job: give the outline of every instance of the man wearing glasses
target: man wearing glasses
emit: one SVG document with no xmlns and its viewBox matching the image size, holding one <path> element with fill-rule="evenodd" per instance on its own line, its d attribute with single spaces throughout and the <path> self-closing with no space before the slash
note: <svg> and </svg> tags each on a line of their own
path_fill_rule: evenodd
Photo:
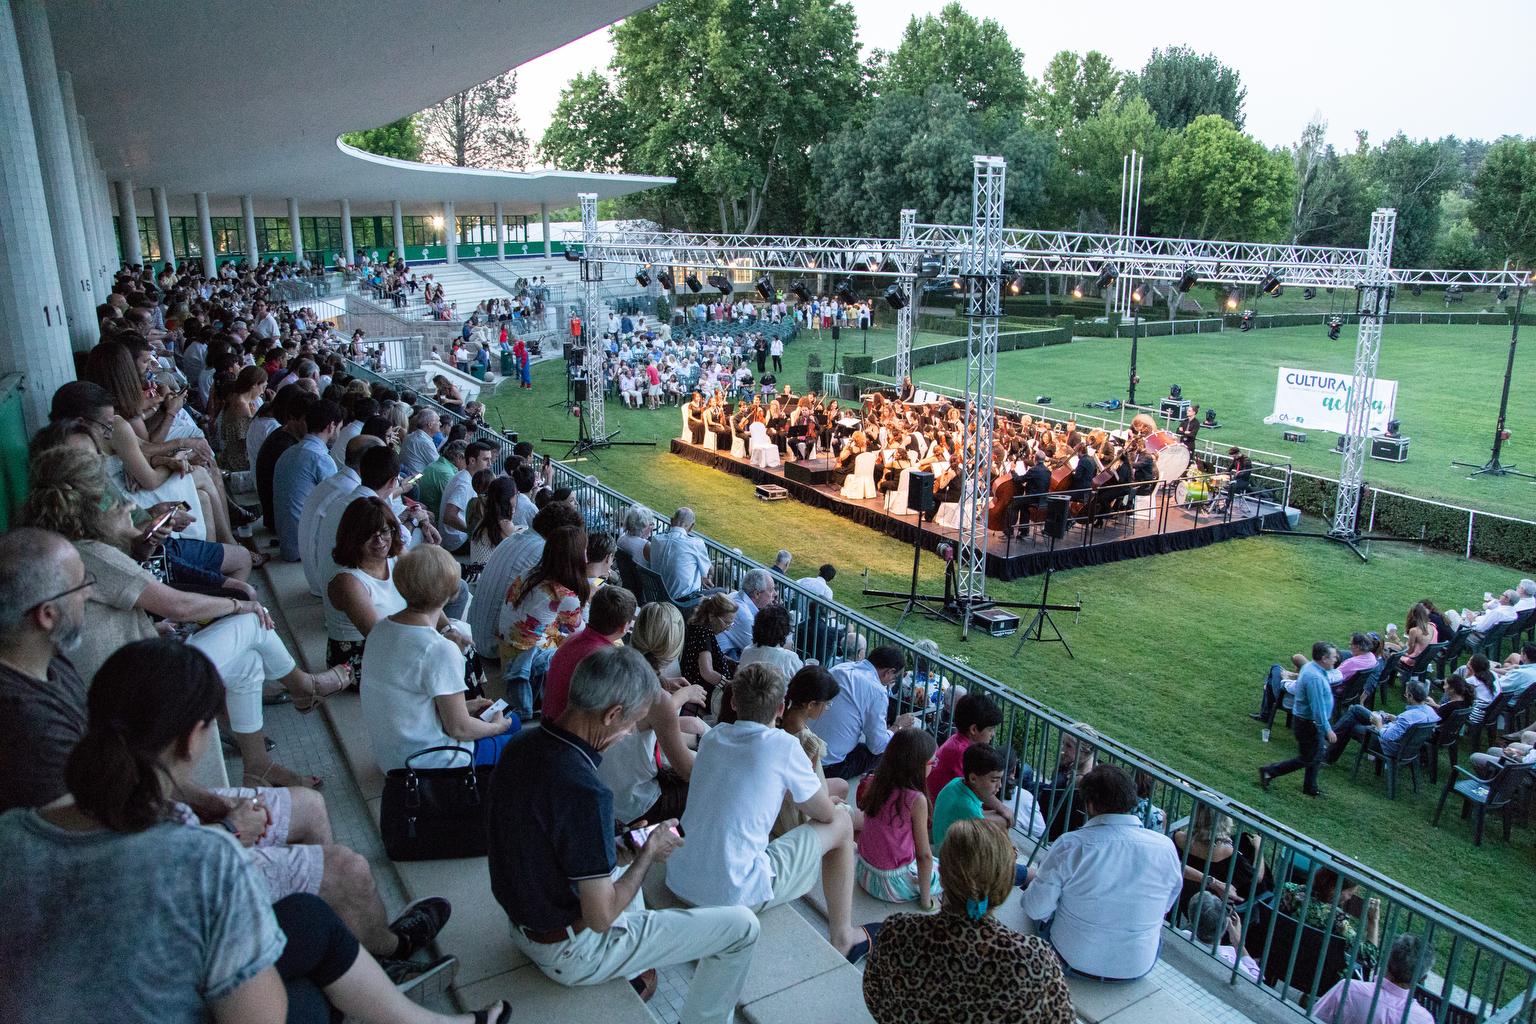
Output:
<svg viewBox="0 0 1536 1024">
<path fill-rule="evenodd" d="M 66 656 L 80 643 L 86 601 L 94 581 L 73 545 L 55 533 L 20 527 L 0 536 L 0 812 L 17 807 L 38 807 L 64 795 L 64 763 L 86 725 L 86 685 Z"/>
</svg>

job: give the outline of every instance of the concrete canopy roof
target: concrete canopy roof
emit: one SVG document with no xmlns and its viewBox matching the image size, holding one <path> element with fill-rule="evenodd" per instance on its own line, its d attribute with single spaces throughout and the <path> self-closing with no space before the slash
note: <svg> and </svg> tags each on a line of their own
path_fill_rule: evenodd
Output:
<svg viewBox="0 0 1536 1024">
<path fill-rule="evenodd" d="M 553 208 L 569 205 L 585 190 L 610 198 L 673 182 L 674 178 L 551 171 L 507 172 L 410 163 L 362 153 L 337 141 L 340 134 L 391 122 L 648 6 L 651 0 L 563 0 L 558 5 L 530 0 L 370 0 L 366 3 L 301 0 L 156 0 L 56 0 L 47 4 L 57 62 L 73 79 L 77 103 L 107 176 L 178 193 L 205 191 L 213 195 L 327 201 L 504 203 L 507 213 L 536 212 L 543 201 Z"/>
</svg>

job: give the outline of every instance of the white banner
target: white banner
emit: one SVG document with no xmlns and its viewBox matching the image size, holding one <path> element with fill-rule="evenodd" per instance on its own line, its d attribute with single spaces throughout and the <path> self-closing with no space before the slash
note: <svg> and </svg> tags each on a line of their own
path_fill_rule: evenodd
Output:
<svg viewBox="0 0 1536 1024">
<path fill-rule="evenodd" d="M 1352 376 L 1280 366 L 1278 370 L 1273 412 L 1263 423 L 1345 433 L 1348 413 L 1352 403 Z M 1372 395 L 1368 428 L 1370 432 L 1383 432 L 1394 413 L 1397 381 L 1376 379 Z"/>
</svg>

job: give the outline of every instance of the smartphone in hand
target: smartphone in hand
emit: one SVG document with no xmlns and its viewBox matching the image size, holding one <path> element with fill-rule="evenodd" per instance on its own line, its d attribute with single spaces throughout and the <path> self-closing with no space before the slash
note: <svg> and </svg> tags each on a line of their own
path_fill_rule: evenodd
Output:
<svg viewBox="0 0 1536 1024">
<path fill-rule="evenodd" d="M 508 702 L 504 699 L 498 699 L 491 705 L 482 711 L 479 716 L 482 721 L 490 722 L 497 713 L 504 713 L 508 706 Z"/>
</svg>

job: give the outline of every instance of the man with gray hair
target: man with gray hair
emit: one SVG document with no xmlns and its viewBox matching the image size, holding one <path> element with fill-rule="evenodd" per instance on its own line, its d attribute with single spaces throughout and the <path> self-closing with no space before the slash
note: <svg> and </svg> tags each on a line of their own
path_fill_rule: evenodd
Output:
<svg viewBox="0 0 1536 1024">
<path fill-rule="evenodd" d="M 691 533 L 697 518 L 689 507 L 679 507 L 671 518 L 669 531 L 650 538 L 649 557 L 652 569 L 660 575 L 670 600 L 679 602 L 688 601 L 699 596 L 708 584 L 712 566 L 707 548 L 702 540 Z"/>
<path fill-rule="evenodd" d="M 1520 615 L 1515 606 L 1520 602 L 1520 595 L 1516 589 L 1508 589 L 1484 607 L 1487 609 L 1477 616 L 1469 609 L 1462 612 L 1462 625 L 1480 636 L 1485 636 L 1494 628 L 1514 621 Z"/>
<path fill-rule="evenodd" d="M 571 680 L 566 711 L 556 720 L 516 735 L 503 752 L 491 785 L 488 864 L 493 894 L 509 916 L 512 942 L 555 982 L 571 986 L 598 985 L 619 977 L 644 982 L 660 967 L 698 961 L 679 1020 L 684 1024 L 729 1024 L 740 997 L 760 928 L 755 914 L 743 907 L 655 911 L 646 909 L 641 889 L 646 873 L 684 847 L 675 819 L 653 824 L 627 869 L 616 868 L 613 795 L 597 775 L 602 753 L 634 728 L 662 692 L 655 672 L 640 653 L 629 647 L 611 647 L 592 652 L 577 667 Z"/>
<path fill-rule="evenodd" d="M 1187 929 L 1179 933 L 1194 940 L 1202 949 L 1209 950 L 1214 947 L 1217 958 L 1229 966 L 1235 966 L 1254 983 L 1261 983 L 1261 971 L 1256 961 L 1243 950 L 1240 942 L 1242 931 L 1241 916 L 1223 898 L 1207 891 L 1200 891 L 1191 897 L 1184 911 Z"/>
<path fill-rule="evenodd" d="M 783 577 L 787 578 L 787 572 L 793 556 L 787 549 L 781 549 L 777 552 L 773 564 L 769 567 L 771 571 Z"/>
<path fill-rule="evenodd" d="M 435 436 L 440 429 L 440 419 L 437 411 L 424 406 L 413 413 L 409 421 L 410 430 L 401 447 L 401 470 L 408 477 L 422 472 L 438 458 L 438 446 Z"/>
<path fill-rule="evenodd" d="M 1413 999 L 1414 989 L 1427 970 L 1432 951 L 1425 955 L 1419 936 L 1405 933 L 1398 936 L 1392 943 L 1384 972 L 1379 973 L 1377 982 L 1343 979 L 1320 998 L 1313 1008 L 1312 1018 L 1331 1024 L 1433 1024 L 1435 1017 Z"/>
<path fill-rule="evenodd" d="M 752 643 L 753 624 L 759 611 L 777 602 L 777 588 L 773 577 L 767 569 L 755 568 L 745 574 L 739 591 L 731 596 L 737 609 L 734 621 L 718 638 L 723 654 L 733 660 L 739 660 L 742 652 Z"/>
<path fill-rule="evenodd" d="M 1330 744 L 1325 759 L 1326 763 L 1333 764 L 1340 759 L 1352 738 L 1366 745 L 1374 734 L 1382 754 L 1390 758 L 1397 755 L 1399 743 L 1411 728 L 1417 725 L 1439 723 L 1439 716 L 1436 710 L 1428 705 L 1428 683 L 1422 679 L 1413 679 L 1406 683 L 1404 692 L 1407 706 L 1400 715 L 1371 711 L 1358 703 L 1347 709 L 1335 725 L 1336 739 Z"/>
</svg>

